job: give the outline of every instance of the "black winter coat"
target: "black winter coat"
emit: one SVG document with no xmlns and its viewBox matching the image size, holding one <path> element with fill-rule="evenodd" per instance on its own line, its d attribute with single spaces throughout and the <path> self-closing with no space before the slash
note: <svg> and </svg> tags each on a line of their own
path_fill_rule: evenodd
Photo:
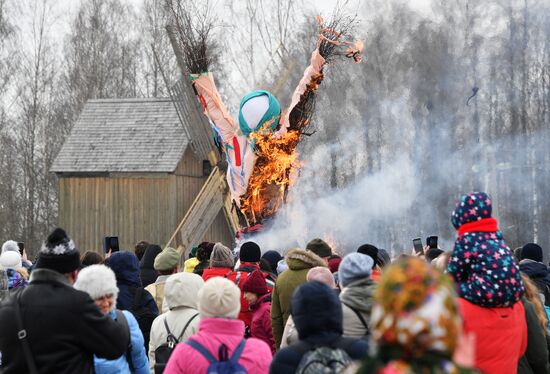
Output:
<svg viewBox="0 0 550 374">
<path fill-rule="evenodd" d="M 116 359 L 126 352 L 129 340 L 129 335 L 126 329 L 108 316 L 102 314 L 87 293 L 76 290 L 70 285 L 64 275 L 48 269 L 36 269 L 31 273 L 30 283 L 21 296 L 21 310 L 23 325 L 26 331 L 32 355 L 39 373 L 92 373 L 94 368 L 93 355 L 108 359 Z M 2 366 L 0 371 L 5 374 L 16 373 L 27 373 L 28 369 L 21 345 L 18 340 L 14 304 L 16 297 L 12 296 L 1 303 L 0 310 L 0 350 L 2 354 Z"/>
<path fill-rule="evenodd" d="M 545 264 L 528 259 L 525 259 L 520 262 L 519 267 L 521 272 L 528 276 L 535 284 L 539 292 L 545 297 L 544 303 L 546 306 L 550 306 L 550 272 Z"/>
</svg>

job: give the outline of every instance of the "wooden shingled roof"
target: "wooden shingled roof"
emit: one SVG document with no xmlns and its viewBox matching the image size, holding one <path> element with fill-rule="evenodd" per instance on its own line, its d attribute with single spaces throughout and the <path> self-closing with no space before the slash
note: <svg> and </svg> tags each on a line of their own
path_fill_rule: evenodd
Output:
<svg viewBox="0 0 550 374">
<path fill-rule="evenodd" d="M 182 125 L 171 98 L 149 98 L 147 99 L 111 99 L 89 100 L 55 160 L 50 171 L 58 173 L 81 173 L 154 172 L 173 172 L 176 168 L 190 142 Z"/>
</svg>

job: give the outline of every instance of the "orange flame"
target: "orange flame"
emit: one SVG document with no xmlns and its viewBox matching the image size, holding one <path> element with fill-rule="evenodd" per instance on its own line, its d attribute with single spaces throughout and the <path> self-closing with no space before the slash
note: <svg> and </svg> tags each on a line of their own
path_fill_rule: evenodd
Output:
<svg viewBox="0 0 550 374">
<path fill-rule="evenodd" d="M 298 166 L 296 147 L 300 138 L 300 131 L 289 131 L 279 138 L 274 137 L 271 132 L 261 130 L 251 134 L 251 138 L 255 143 L 256 152 L 258 156 L 253 172 L 248 183 L 247 193 L 241 199 L 241 210 L 245 215 L 250 225 L 261 223 L 263 219 L 269 217 L 275 213 L 284 201 L 287 189 L 290 183 L 290 173 L 292 169 Z M 265 124 L 265 128 L 270 124 Z"/>
</svg>

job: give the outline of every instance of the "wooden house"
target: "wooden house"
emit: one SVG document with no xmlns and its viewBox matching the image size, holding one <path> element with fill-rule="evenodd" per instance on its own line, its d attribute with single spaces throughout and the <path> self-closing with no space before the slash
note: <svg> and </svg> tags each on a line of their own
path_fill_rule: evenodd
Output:
<svg viewBox="0 0 550 374">
<path fill-rule="evenodd" d="M 192 204 L 211 172 L 211 164 L 207 159 L 207 145 L 201 153 L 199 143 L 193 143 L 190 134 L 200 130 L 188 128 L 192 119 L 182 117 L 186 109 L 177 110 L 171 99 L 154 98 L 150 99 L 105 99 L 88 101 L 50 170 L 56 173 L 59 179 L 59 225 L 67 230 L 80 250 L 102 250 L 103 236 L 118 235 L 121 248 L 131 250 L 136 242 L 144 240 L 164 246 Z M 201 239 L 231 245 L 233 238 L 233 232 L 221 209 L 217 214 Z M 194 109 L 192 115 L 201 114 Z"/>
</svg>

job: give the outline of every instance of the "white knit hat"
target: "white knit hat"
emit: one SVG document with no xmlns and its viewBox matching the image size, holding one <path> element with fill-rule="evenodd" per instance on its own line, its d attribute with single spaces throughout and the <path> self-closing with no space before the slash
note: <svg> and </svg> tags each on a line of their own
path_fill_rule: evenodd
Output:
<svg viewBox="0 0 550 374">
<path fill-rule="evenodd" d="M 7 251 L 11 251 L 19 253 L 19 248 L 18 243 L 12 240 L 7 240 L 9 241 L 4 242 L 2 246 L 2 253 L 6 252 Z"/>
<path fill-rule="evenodd" d="M 12 269 L 20 268 L 22 266 L 22 262 L 20 253 L 18 251 L 16 252 L 9 250 L 7 250 L 0 255 L 0 265 L 5 269 L 11 268 Z"/>
<path fill-rule="evenodd" d="M 97 299 L 106 295 L 113 294 L 115 301 L 119 291 L 117 287 L 115 273 L 107 266 L 99 264 L 84 267 L 78 274 L 76 282 L 74 284 L 74 288 L 88 293 L 93 300 Z"/>
<path fill-rule="evenodd" d="M 202 319 L 216 317 L 221 318 L 236 319 L 240 311 L 241 306 L 240 301 L 240 289 L 231 281 L 222 277 L 214 277 L 207 280 L 202 288 L 198 291 L 198 307 L 200 315 Z"/>
</svg>

